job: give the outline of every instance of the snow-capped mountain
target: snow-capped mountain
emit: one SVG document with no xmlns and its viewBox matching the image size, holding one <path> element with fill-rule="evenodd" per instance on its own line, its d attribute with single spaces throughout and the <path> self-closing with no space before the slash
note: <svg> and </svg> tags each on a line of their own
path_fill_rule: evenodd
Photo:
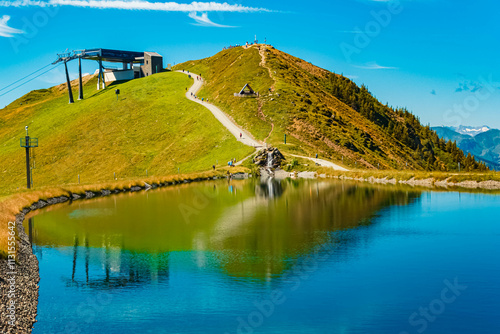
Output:
<svg viewBox="0 0 500 334">
<path fill-rule="evenodd" d="M 459 125 L 461 126 L 455 127 L 449 127 L 452 129 L 456 132 L 466 135 L 475 136 L 478 134 L 486 132 L 490 130 L 491 130 L 491 128 L 485 125 L 476 127 Z"/>
<path fill-rule="evenodd" d="M 441 126 L 431 128 L 437 133 L 439 137 L 456 142 L 458 147 L 466 153 L 470 153 L 476 157 L 476 159 L 483 161 L 491 168 L 496 170 L 500 170 L 500 130 L 496 129 L 491 129 L 487 126 L 477 127 L 459 126 L 461 127 L 447 127 Z"/>
</svg>

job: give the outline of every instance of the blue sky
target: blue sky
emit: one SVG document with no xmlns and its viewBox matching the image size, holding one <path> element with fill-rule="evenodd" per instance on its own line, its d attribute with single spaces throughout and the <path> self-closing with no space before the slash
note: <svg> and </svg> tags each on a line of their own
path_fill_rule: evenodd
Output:
<svg viewBox="0 0 500 334">
<path fill-rule="evenodd" d="M 342 73 L 359 84 L 365 84 L 376 97 L 392 106 L 403 106 L 414 112 L 424 124 L 453 126 L 464 125 L 487 125 L 500 129 L 500 44 L 498 39 L 500 2 L 488 0 L 474 2 L 458 0 L 384 0 L 276 1 L 181 2 L 89 0 L 45 0 L 35 1 L 0 1 L 0 89 L 55 60 L 57 54 L 69 50 L 99 47 L 140 51 L 156 51 L 163 55 L 165 63 L 175 63 L 211 56 L 227 45 L 252 41 L 255 34 L 261 43 L 266 37 L 269 43 L 281 50 L 337 73 Z M 0 108 L 33 89 L 49 87 L 64 82 L 63 67 L 59 67 L 14 91 L 0 97 Z M 97 67 L 96 62 L 84 62 L 84 72 L 93 73 Z M 77 62 L 69 65 L 72 80 L 76 78 L 77 67 Z M 0 90 L 1 95 L 10 89 Z"/>
</svg>

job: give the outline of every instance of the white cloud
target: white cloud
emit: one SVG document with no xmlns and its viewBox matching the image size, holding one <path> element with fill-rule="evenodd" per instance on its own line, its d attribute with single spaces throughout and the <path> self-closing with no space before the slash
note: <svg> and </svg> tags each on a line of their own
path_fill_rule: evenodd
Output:
<svg viewBox="0 0 500 334">
<path fill-rule="evenodd" d="M 232 26 L 230 26 L 218 24 L 210 20 L 207 13 L 202 13 L 199 17 L 196 12 L 190 12 L 188 16 L 196 21 L 197 22 L 192 24 L 194 25 L 208 27 L 230 28 L 235 28 Z"/>
<path fill-rule="evenodd" d="M 51 7 L 68 6 L 86 8 L 109 9 L 142 10 L 180 12 L 254 12 L 265 11 L 269 12 L 270 10 L 263 8 L 249 7 L 238 4 L 233 4 L 213 2 L 192 2 L 188 4 L 173 2 L 153 2 L 142 0 L 52 0 L 44 1 L 22 0 L 17 0 L 13 1 L 0 1 L 0 7 Z"/>
<path fill-rule="evenodd" d="M 399 69 L 396 67 L 384 66 L 380 65 L 375 62 L 369 62 L 371 63 L 367 63 L 364 65 L 355 65 L 355 67 L 362 69 L 374 70 L 389 69 Z"/>
<path fill-rule="evenodd" d="M 4 16 L 0 18 L 0 37 L 14 37 L 14 34 L 20 34 L 25 33 L 21 30 L 9 27 L 7 24 L 10 19 L 10 16 L 6 15 L 4 15 Z"/>
</svg>

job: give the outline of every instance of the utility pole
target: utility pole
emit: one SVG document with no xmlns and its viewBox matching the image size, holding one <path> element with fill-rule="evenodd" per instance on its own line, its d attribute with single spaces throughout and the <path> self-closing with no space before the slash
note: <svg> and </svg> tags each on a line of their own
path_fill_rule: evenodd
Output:
<svg viewBox="0 0 500 334">
<path fill-rule="evenodd" d="M 30 189 L 32 184 L 31 177 L 30 153 L 30 148 L 33 148 L 38 147 L 38 138 L 30 138 L 28 131 L 28 126 L 25 127 L 26 132 L 26 136 L 25 137 L 20 139 L 20 146 L 25 148 L 26 150 L 26 161 L 27 183 L 27 188 Z"/>
</svg>

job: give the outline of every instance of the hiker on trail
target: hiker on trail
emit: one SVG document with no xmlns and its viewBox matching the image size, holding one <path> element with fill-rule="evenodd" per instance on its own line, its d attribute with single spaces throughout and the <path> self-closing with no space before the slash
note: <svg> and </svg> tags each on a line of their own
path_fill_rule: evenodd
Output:
<svg viewBox="0 0 500 334">
<path fill-rule="evenodd" d="M 216 166 L 214 164 L 212 167 L 215 172 L 215 170 Z"/>
<path fill-rule="evenodd" d="M 203 103 L 204 99 L 204 98 L 201 99 Z"/>
<path fill-rule="evenodd" d="M 240 140 L 242 137 L 242 133 L 240 133 Z"/>
<path fill-rule="evenodd" d="M 184 69 L 182 71 L 184 74 Z"/>
<path fill-rule="evenodd" d="M 316 157 L 315 155 L 316 159 L 318 158 L 318 154 L 316 152 Z"/>
</svg>

